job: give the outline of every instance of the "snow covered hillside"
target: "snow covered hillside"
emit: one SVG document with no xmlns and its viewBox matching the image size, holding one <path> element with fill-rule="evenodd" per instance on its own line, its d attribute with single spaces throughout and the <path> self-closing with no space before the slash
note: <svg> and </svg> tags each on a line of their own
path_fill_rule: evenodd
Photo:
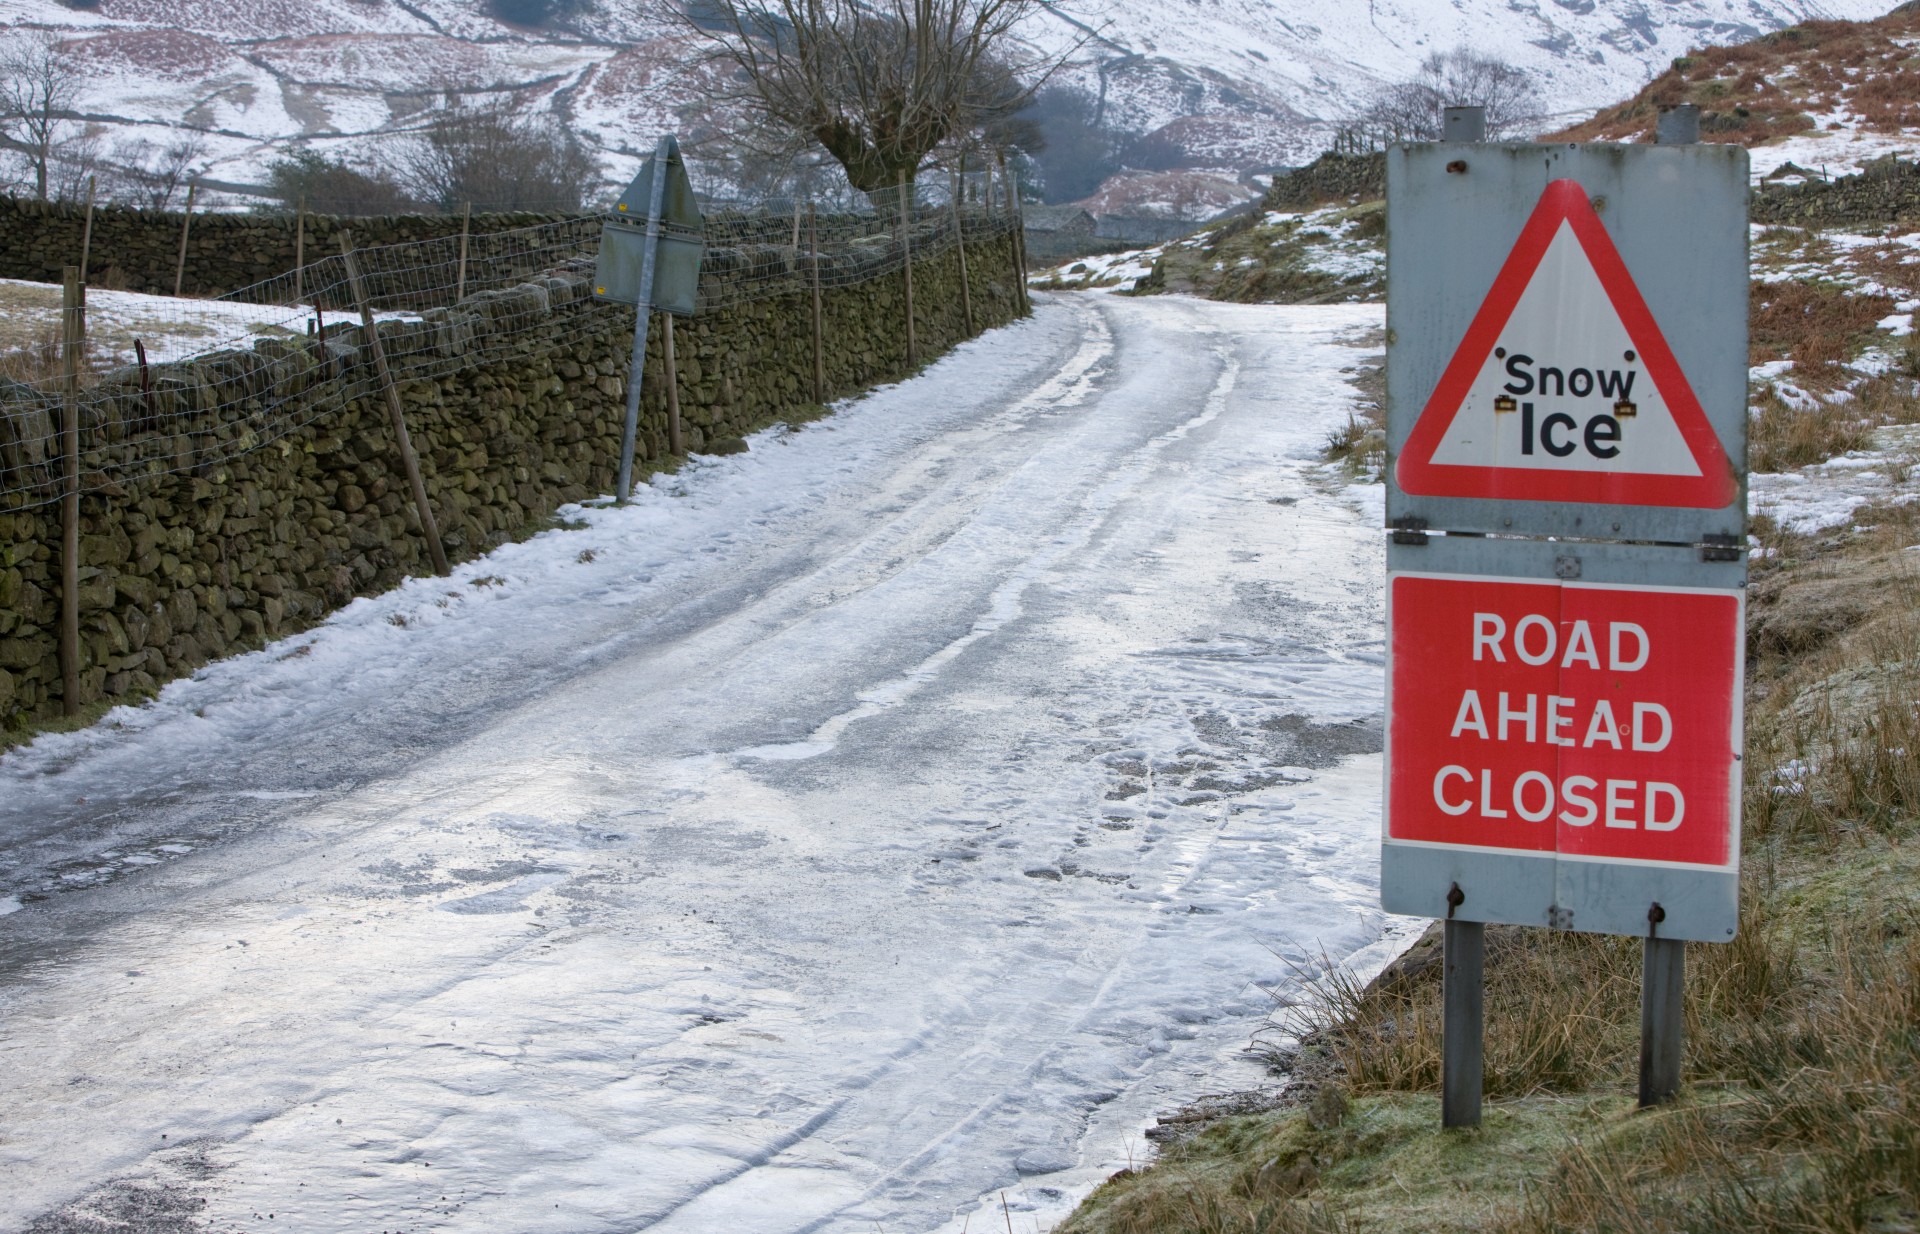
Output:
<svg viewBox="0 0 1920 1234">
<path fill-rule="evenodd" d="M 208 135 L 210 175 L 234 183 L 257 183 L 274 156 L 297 144 L 352 157 L 390 134 L 412 127 L 452 89 L 472 94 L 511 92 L 573 128 L 599 153 L 609 178 L 625 178 L 656 134 L 670 129 L 698 141 L 731 127 L 712 105 L 712 82 L 692 68 L 690 39 L 659 0 L 91 0 L 0 0 L 0 25 L 49 30 L 68 42 L 90 75 L 80 109 L 109 138 L 143 134 L 156 141 L 181 124 Z M 1472 0 L 1060 0 L 1029 32 L 1036 45 L 1075 51 L 1062 81 L 1093 98 L 1101 125 L 1178 150 L 1186 167 L 1231 171 L 1304 161 L 1322 148 L 1332 127 L 1372 85 L 1408 75 L 1425 55 L 1465 44 L 1529 69 L 1556 111 L 1579 114 L 1626 96 L 1691 47 L 1739 41 L 1810 17 L 1866 18 L 1884 12 L 1886 0 L 1693 0 L 1649 6 L 1637 0 L 1557 0 L 1553 3 Z M 1136 194 L 1159 201 L 1167 189 L 1148 177 Z M 1125 180 L 1106 196 L 1128 201 Z"/>
</svg>

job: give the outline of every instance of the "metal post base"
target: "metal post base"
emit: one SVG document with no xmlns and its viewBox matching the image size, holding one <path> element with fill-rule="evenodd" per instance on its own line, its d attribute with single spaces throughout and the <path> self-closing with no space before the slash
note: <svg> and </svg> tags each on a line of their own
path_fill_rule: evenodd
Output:
<svg viewBox="0 0 1920 1234">
<path fill-rule="evenodd" d="M 1478 1127 L 1481 1121 L 1483 1082 L 1483 1005 L 1484 923 L 1448 920 L 1444 924 L 1442 1105 L 1442 1120 L 1445 1127 Z"/>
<path fill-rule="evenodd" d="M 1644 1108 L 1673 1100 L 1680 1088 L 1682 1056 L 1685 942 L 1650 937 L 1644 941 L 1639 1090 L 1639 1105 Z"/>
</svg>

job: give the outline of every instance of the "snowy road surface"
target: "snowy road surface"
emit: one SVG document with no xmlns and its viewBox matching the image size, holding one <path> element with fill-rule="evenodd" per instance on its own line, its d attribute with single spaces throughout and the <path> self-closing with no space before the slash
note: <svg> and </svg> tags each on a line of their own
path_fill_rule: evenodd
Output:
<svg viewBox="0 0 1920 1234">
<path fill-rule="evenodd" d="M 1381 320 L 1377 307 L 1284 308 L 1068 295 L 817 424 L 759 435 L 748 452 L 659 477 L 630 508 L 577 511 L 578 523 L 350 608 L 319 628 L 172 686 L 158 704 L 0 758 L 0 1229 L 89 1229 L 87 1213 L 143 1214 L 134 1228 L 330 1231 L 925 1231 L 1001 1227 L 1001 1193 L 1023 1234 L 1143 1147 L 1151 1115 L 1201 1093 L 1264 1082 L 1244 1048 L 1299 967 L 1375 945 L 1386 923 L 1374 900 L 1383 642 L 1378 494 L 1339 484 L 1317 457 L 1355 398 L 1344 376 Z"/>
</svg>

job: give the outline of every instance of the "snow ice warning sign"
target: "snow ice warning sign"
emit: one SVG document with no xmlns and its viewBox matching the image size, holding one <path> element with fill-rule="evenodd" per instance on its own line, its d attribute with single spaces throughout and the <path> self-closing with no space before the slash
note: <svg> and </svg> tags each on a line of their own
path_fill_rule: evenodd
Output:
<svg viewBox="0 0 1920 1234">
<path fill-rule="evenodd" d="M 1709 508 L 1721 508 L 1734 498 L 1737 483 L 1729 461 L 1689 381 L 1580 183 L 1560 178 L 1547 186 L 1419 418 L 1397 462 L 1397 483 L 1410 494 Z"/>
</svg>

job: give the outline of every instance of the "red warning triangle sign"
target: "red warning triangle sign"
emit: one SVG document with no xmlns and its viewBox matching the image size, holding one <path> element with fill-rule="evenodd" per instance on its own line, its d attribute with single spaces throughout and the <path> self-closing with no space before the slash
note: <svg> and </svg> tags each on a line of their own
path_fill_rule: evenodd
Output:
<svg viewBox="0 0 1920 1234">
<path fill-rule="evenodd" d="M 1419 418 L 1395 466 L 1400 489 L 1418 495 L 1708 508 L 1727 506 L 1738 490 L 1729 460 L 1682 369 L 1581 185 L 1563 178 L 1548 185 Z"/>
</svg>

